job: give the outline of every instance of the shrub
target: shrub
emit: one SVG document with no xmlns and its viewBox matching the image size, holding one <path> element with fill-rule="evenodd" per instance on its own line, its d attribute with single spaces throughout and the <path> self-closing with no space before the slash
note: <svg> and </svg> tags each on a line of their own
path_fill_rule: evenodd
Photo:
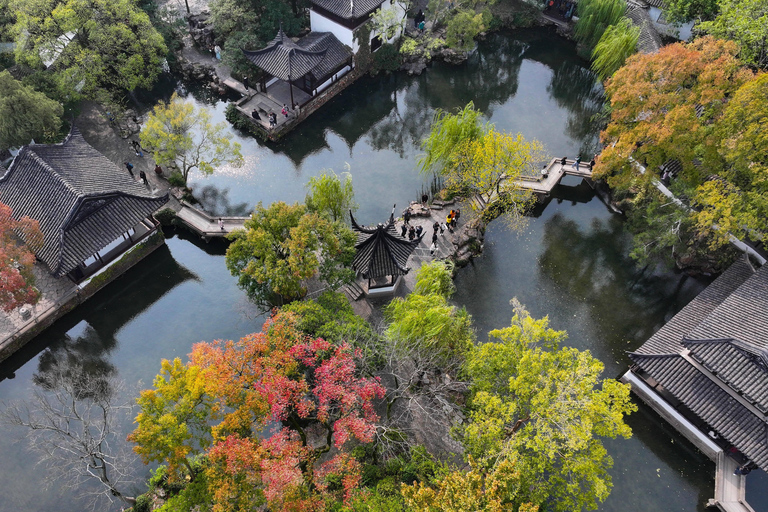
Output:
<svg viewBox="0 0 768 512">
<path fill-rule="evenodd" d="M 176 218 L 176 214 L 174 210 L 170 208 L 165 208 L 154 214 L 154 217 L 159 221 L 161 225 L 166 226 L 172 225 Z"/>
<path fill-rule="evenodd" d="M 135 505 L 132 508 L 132 512 L 151 512 L 151 506 L 152 502 L 151 498 L 150 493 L 146 493 L 141 495 L 137 497 Z"/>
<path fill-rule="evenodd" d="M 186 186 L 186 181 L 185 181 L 181 172 L 177 170 L 174 170 L 169 177 L 168 181 L 171 186 L 178 187 L 182 187 Z"/>
<path fill-rule="evenodd" d="M 391 44 L 383 44 L 373 55 L 373 61 L 372 74 L 375 74 L 381 71 L 388 73 L 395 71 L 401 66 L 401 58 L 397 48 Z"/>
</svg>

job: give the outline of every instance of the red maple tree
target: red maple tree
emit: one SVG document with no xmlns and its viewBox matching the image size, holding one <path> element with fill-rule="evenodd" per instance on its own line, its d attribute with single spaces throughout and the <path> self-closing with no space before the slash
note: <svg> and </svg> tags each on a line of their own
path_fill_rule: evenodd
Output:
<svg viewBox="0 0 768 512">
<path fill-rule="evenodd" d="M 38 222 L 26 216 L 18 220 L 14 219 L 11 208 L 4 204 L 0 203 L 0 308 L 7 312 L 11 311 L 25 304 L 35 304 L 39 299 L 40 293 L 35 287 L 35 282 L 32 270 L 34 265 L 35 257 L 31 250 L 40 246 L 42 242 L 42 234 L 39 229 Z"/>
<path fill-rule="evenodd" d="M 282 510 L 313 510 L 325 499 L 350 500 L 360 483 L 360 466 L 345 450 L 348 442 L 354 440 L 365 443 L 373 440 L 377 416 L 374 410 L 374 400 L 383 398 L 385 391 L 377 379 L 359 377 L 356 360 L 361 354 L 347 344 L 336 345 L 323 339 L 306 339 L 295 327 L 295 318 L 290 314 L 278 313 L 264 325 L 262 332 L 247 336 L 236 342 L 229 341 L 197 344 L 193 349 L 190 364 L 199 366 L 208 392 L 221 401 L 220 411 L 227 410 L 220 424 L 213 428 L 214 444 L 208 452 L 211 461 L 220 468 L 214 495 L 223 499 L 252 493 L 254 487 L 262 489 L 270 508 Z M 276 425 L 282 427 L 264 439 L 262 430 Z M 327 455 L 333 449 L 334 456 Z"/>
</svg>

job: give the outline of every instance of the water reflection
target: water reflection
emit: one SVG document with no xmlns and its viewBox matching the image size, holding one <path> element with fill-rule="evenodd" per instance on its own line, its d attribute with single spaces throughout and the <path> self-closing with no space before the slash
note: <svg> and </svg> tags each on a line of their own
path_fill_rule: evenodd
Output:
<svg viewBox="0 0 768 512">
<path fill-rule="evenodd" d="M 111 351 L 115 348 L 116 344 L 114 337 L 102 339 L 99 333 L 83 319 L 62 337 L 44 350 L 38 359 L 38 370 L 33 376 L 34 384 L 50 391 L 55 389 L 63 380 L 69 383 L 69 387 L 75 390 L 80 388 L 79 383 L 90 382 L 88 387 L 101 390 L 105 398 L 113 392 L 109 387 L 111 378 L 115 376 L 117 370 L 114 364 L 108 358 Z M 96 386 L 90 386 L 95 381 L 103 384 Z"/>
<path fill-rule="evenodd" d="M 555 286 L 574 300 L 588 304 L 594 313 L 593 318 L 599 332 L 605 333 L 601 344 L 603 349 L 610 348 L 615 354 L 627 349 L 627 339 L 644 340 L 653 335 L 659 318 L 663 319 L 681 300 L 680 294 L 685 288 L 687 277 L 684 273 L 676 279 L 668 274 L 655 275 L 649 267 L 637 268 L 628 255 L 630 235 L 625 231 L 620 217 L 612 216 L 606 219 L 593 218 L 588 227 L 581 225 L 559 213 L 546 220 L 542 240 L 543 250 L 539 259 L 539 272 L 553 282 Z M 613 328 L 618 325 L 622 326 L 618 332 Z"/>
<path fill-rule="evenodd" d="M 232 204 L 229 198 L 229 189 L 221 189 L 213 185 L 205 185 L 194 190 L 195 199 L 197 199 L 201 208 L 205 211 L 210 212 L 220 212 L 219 214 L 223 216 L 248 216 L 253 207 L 246 202 Z"/>
<path fill-rule="evenodd" d="M 547 89 L 558 104 L 568 111 L 568 118 L 566 124 L 566 132 L 573 138 L 582 142 L 579 152 L 583 158 L 588 160 L 597 150 L 595 134 L 599 132 L 598 122 L 595 117 L 601 110 L 605 99 L 602 87 L 594 78 L 594 74 L 588 69 L 576 63 L 565 61 L 554 69 L 551 82 Z"/>
</svg>

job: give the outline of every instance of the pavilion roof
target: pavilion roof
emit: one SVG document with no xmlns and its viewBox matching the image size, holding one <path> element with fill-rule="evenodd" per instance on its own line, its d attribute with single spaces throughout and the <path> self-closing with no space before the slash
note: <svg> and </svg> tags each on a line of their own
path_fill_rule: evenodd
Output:
<svg viewBox="0 0 768 512">
<path fill-rule="evenodd" d="M 242 51 L 250 62 L 274 76 L 286 81 L 292 81 L 303 77 L 322 62 L 328 49 L 315 50 L 304 48 L 290 39 L 284 32 L 281 27 L 276 37 L 263 49 L 256 51 Z"/>
<path fill-rule="evenodd" d="M 380 223 L 374 227 L 359 226 L 350 212 L 353 231 L 357 233 L 356 254 L 352 264 L 353 268 L 365 278 L 370 279 L 389 276 L 404 275 L 408 273 L 410 269 L 406 266 L 407 260 L 421 241 L 423 234 L 417 239 L 412 241 L 399 237 L 394 226 L 394 216 L 391 215 L 387 224 Z"/>
<path fill-rule="evenodd" d="M 768 314 L 768 264 L 754 272 L 744 261 L 738 261 L 684 308 L 635 352 L 628 354 L 635 364 L 697 416 L 763 469 L 768 469 Z"/>
<path fill-rule="evenodd" d="M 367 15 L 372 12 L 383 4 L 385 0 L 311 0 L 313 4 L 330 12 L 344 19 L 357 19 Z"/>
<path fill-rule="evenodd" d="M 168 201 L 168 193 L 156 197 L 148 193 L 145 186 L 135 181 L 123 170 L 86 142 L 76 126 L 61 144 L 35 144 L 24 146 L 0 180 L 0 202 L 10 206 L 15 218 L 27 216 L 38 221 L 43 235 L 43 245 L 36 253 L 37 258 L 45 262 L 54 275 L 63 276 L 143 220 Z"/>
</svg>

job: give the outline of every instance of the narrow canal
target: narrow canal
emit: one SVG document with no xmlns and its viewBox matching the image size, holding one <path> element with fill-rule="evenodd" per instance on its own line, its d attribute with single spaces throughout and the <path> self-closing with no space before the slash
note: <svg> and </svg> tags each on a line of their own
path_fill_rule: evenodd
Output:
<svg viewBox="0 0 768 512">
<path fill-rule="evenodd" d="M 424 183 L 415 170 L 419 140 L 428 130 L 435 108 L 454 109 L 472 101 L 499 130 L 520 131 L 545 143 L 549 155 L 589 155 L 597 143 L 597 131 L 590 119 L 602 106 L 601 88 L 570 43 L 543 29 L 493 36 L 483 42 L 465 66 L 453 67 L 436 64 L 419 78 L 400 75 L 362 79 L 322 109 L 278 146 L 265 146 L 250 138 L 239 137 L 247 163 L 240 169 L 222 169 L 213 176 L 191 181 L 207 209 L 217 214 L 246 214 L 256 202 L 303 201 L 307 179 L 324 168 L 352 172 L 362 223 L 384 220 L 395 202 L 400 207 L 419 195 Z M 500 222 L 490 225 L 483 256 L 458 274 L 456 302 L 467 307 L 474 317 L 481 341 L 489 329 L 506 326 L 512 313 L 508 300 L 517 296 L 535 316 L 549 315 L 552 327 L 568 331 L 570 345 L 590 350 L 605 363 L 607 377 L 617 377 L 628 365 L 624 352 L 637 347 L 702 289 L 706 281 L 637 267 L 627 258 L 629 240 L 620 218 L 610 213 L 589 188 L 568 177 L 520 234 L 510 233 Z M 162 248 L 101 293 L 56 324 L 0 368 L 0 401 L 26 400 L 56 365 L 70 365 L 74 370 L 115 375 L 127 383 L 129 396 L 150 385 L 162 358 L 184 357 L 196 341 L 236 338 L 259 329 L 264 319 L 246 299 L 224 266 L 223 246 L 202 244 L 184 235 L 176 235 Z M 607 442 L 614 460 L 614 491 L 600 511 L 704 511 L 706 500 L 713 495 L 713 465 L 644 407 L 628 419 L 634 431 L 633 439 Z M 4 426 L 0 432 L 0 512 L 77 511 L 84 509 L 73 493 L 55 484 L 45 488 L 46 467 L 34 465 L 37 459 L 22 440 L 24 433 Z M 752 473 L 748 495 L 755 510 L 768 510 L 764 475 Z M 223 119 L 224 103 L 206 104 L 217 119 Z"/>
</svg>

